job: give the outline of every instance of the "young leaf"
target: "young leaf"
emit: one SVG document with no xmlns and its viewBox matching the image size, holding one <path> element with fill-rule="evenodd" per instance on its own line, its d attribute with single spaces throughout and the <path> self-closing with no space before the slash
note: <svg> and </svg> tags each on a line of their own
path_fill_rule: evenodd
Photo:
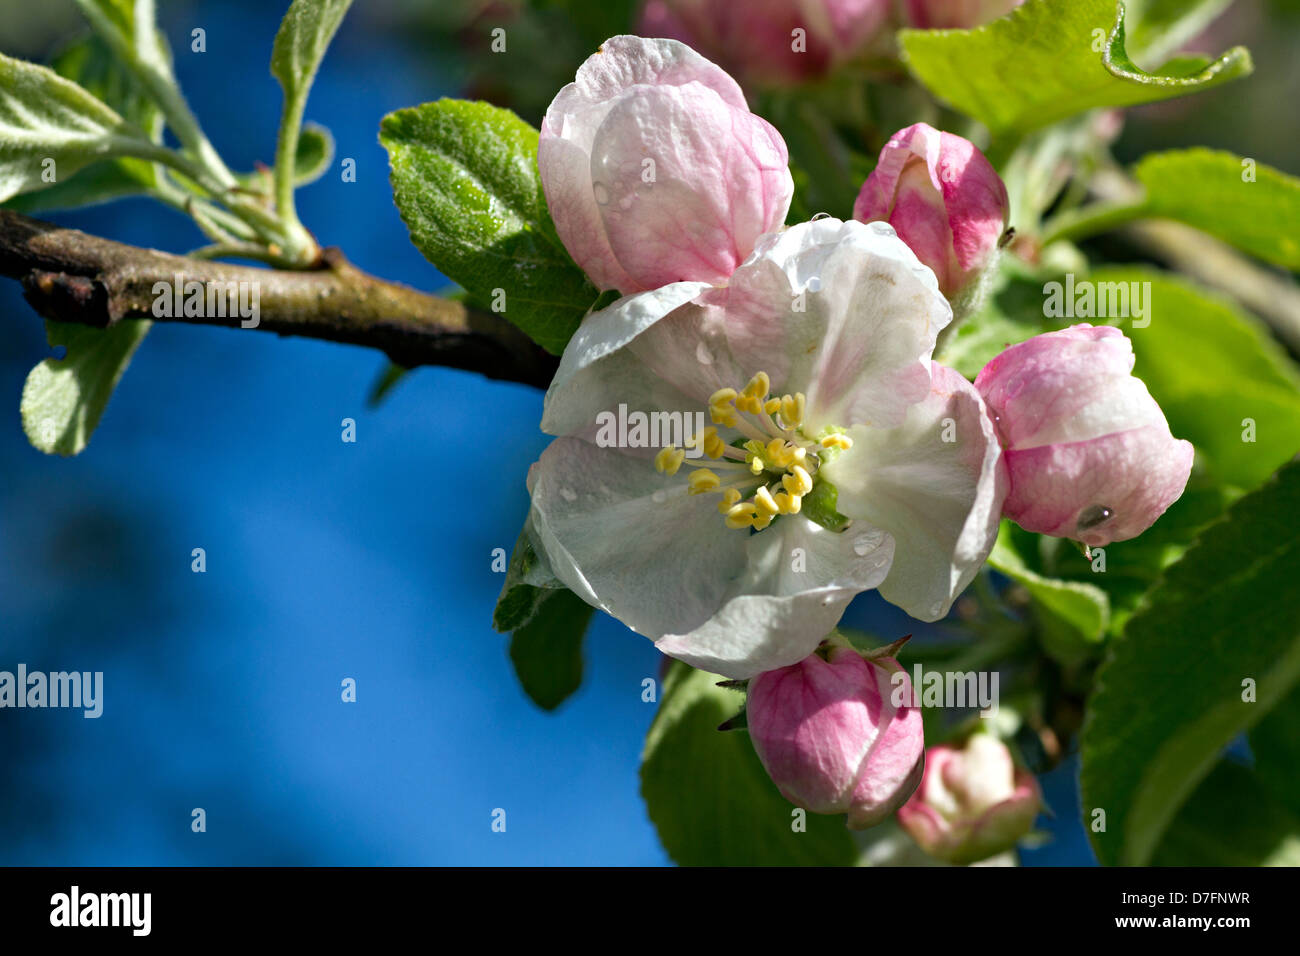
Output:
<svg viewBox="0 0 1300 956">
<path fill-rule="evenodd" d="M 510 111 L 480 103 L 446 99 L 391 113 L 383 119 L 380 139 L 389 154 L 395 201 L 415 245 L 435 267 L 477 299 L 499 305 L 503 315 L 547 350 L 559 355 L 598 294 L 559 242 L 547 209 L 536 164 L 537 132 Z"/>
<path fill-rule="evenodd" d="M 737 865 L 852 865 L 858 853 L 843 817 L 805 814 L 806 832 L 797 832 L 795 809 L 775 788 L 758 758 L 746 731 L 719 732 L 719 725 L 735 716 L 743 701 L 734 691 L 716 686 L 720 677 L 674 662 L 662 687 L 658 711 L 648 733 L 642 759 L 641 790 L 650 817 L 668 854 L 680 865 L 720 866 Z"/>
<path fill-rule="evenodd" d="M 527 695 L 540 707 L 546 710 L 554 710 L 580 686 L 583 672 L 582 643 L 594 609 L 568 590 L 544 590 L 528 622 L 513 632 L 510 645 L 510 656 L 516 674 Z"/>
<path fill-rule="evenodd" d="M 1300 680 L 1300 590 L 1293 585 L 1300 574 L 1300 540 L 1292 532 L 1295 514 L 1300 513 L 1300 463 L 1286 464 L 1268 484 L 1234 504 L 1225 520 L 1209 528 L 1148 596 L 1146 606 L 1131 618 L 1122 637 L 1111 642 L 1109 657 L 1098 673 L 1081 739 L 1083 815 L 1087 821 L 1098 808 L 1107 814 L 1104 832 L 1088 828 L 1099 860 L 1104 864 L 1141 865 L 1148 863 L 1180 807 L 1211 770 L 1223 748 L 1240 733 L 1257 724 Z"/>
<path fill-rule="evenodd" d="M 1293 271 L 1300 271 L 1300 237 L 1296 230 L 1300 220 L 1300 179 L 1252 160 L 1221 151 L 1198 148 L 1147 154 L 1134 168 L 1135 177 L 1147 188 L 1143 210 L 1146 215 L 1177 220 L 1206 232 L 1258 258 Z"/>
<path fill-rule="evenodd" d="M 65 346 L 66 354 L 62 359 L 46 358 L 30 372 L 23 389 L 20 410 L 24 429 L 32 446 L 48 454 L 76 455 L 84 449 L 98 423 L 114 389 L 151 324 L 148 320 L 127 320 L 105 329 L 46 321 L 47 335 L 50 346 Z"/>
<path fill-rule="evenodd" d="M 506 578 L 493 615 L 493 627 L 500 632 L 510 632 L 522 627 L 530 621 L 550 592 L 564 588 L 563 584 L 555 578 L 543 553 L 539 551 L 529 517 L 517 540 L 506 574 Z"/>
<path fill-rule="evenodd" d="M 321 61 L 353 0 L 293 0 L 281 23 L 274 42 L 271 60 L 271 72 L 281 84 L 285 94 L 286 102 L 299 105 L 305 102 Z"/>
<path fill-rule="evenodd" d="M 975 30 L 900 31 L 900 39 L 908 65 L 925 86 L 940 99 L 988 126 L 996 138 L 1014 138 L 1089 109 L 1138 105 L 1194 93 L 1249 74 L 1253 68 L 1248 51 L 1238 46 L 1212 62 L 1200 57 L 1181 57 L 1150 74 L 1133 63 L 1126 52 L 1123 5 L 1111 0 L 1028 0 L 1009 15 Z"/>
<path fill-rule="evenodd" d="M 1033 598 L 1041 636 L 1045 647 L 1054 658 L 1068 664 L 1076 663 L 1097 654 L 1105 637 L 1110 615 L 1109 600 L 1105 591 L 1093 584 L 1045 577 L 1032 570 L 1018 552 L 1014 543 L 1016 530 L 1008 521 L 1003 521 L 993 550 L 988 559 L 991 566 L 1022 585 Z"/>
<path fill-rule="evenodd" d="M 97 160 L 124 155 L 149 156 L 161 150 L 145 134 L 83 88 L 47 68 L 0 55 L 0 202 L 23 192 L 42 189 L 71 177 L 76 171 Z"/>
</svg>

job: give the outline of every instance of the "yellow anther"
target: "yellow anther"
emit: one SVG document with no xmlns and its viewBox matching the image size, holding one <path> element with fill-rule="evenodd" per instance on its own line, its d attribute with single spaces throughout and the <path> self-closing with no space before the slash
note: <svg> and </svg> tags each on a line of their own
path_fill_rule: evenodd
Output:
<svg viewBox="0 0 1300 956">
<path fill-rule="evenodd" d="M 670 445 L 664 448 L 655 456 L 654 463 L 657 471 L 669 475 L 674 475 L 679 469 L 685 457 L 685 451 Z"/>
<path fill-rule="evenodd" d="M 696 495 L 715 490 L 721 483 L 719 477 L 712 471 L 708 469 L 696 469 L 688 478 L 689 494 Z"/>
<path fill-rule="evenodd" d="M 731 509 L 740 501 L 742 496 L 739 490 L 732 488 L 728 488 L 723 493 L 723 499 L 718 505 L 718 509 L 721 514 L 727 515 Z"/>
<path fill-rule="evenodd" d="M 776 414 L 781 408 L 781 399 L 775 398 L 771 398 L 765 402 L 763 408 L 764 412 L 770 416 Z"/>
<path fill-rule="evenodd" d="M 812 490 L 813 484 L 812 479 L 807 470 L 797 465 L 791 468 L 790 472 L 782 477 L 782 485 L 788 494 L 801 496 L 807 494 Z"/>
<path fill-rule="evenodd" d="M 756 510 L 753 504 L 749 502 L 741 502 L 728 510 L 725 521 L 727 527 L 734 529 L 746 528 L 752 526 L 757 516 Z"/>
<path fill-rule="evenodd" d="M 714 392 L 709 398 L 708 403 L 711 406 L 724 406 L 729 405 L 734 401 L 738 394 L 734 388 L 721 388 Z"/>
<path fill-rule="evenodd" d="M 792 495 L 784 491 L 776 493 L 773 498 L 779 509 L 781 514 L 796 514 L 800 512 L 801 508 L 801 496 L 797 495 Z"/>
<path fill-rule="evenodd" d="M 758 372 L 751 379 L 742 392 L 735 400 L 735 408 L 757 415 L 762 411 L 770 388 L 770 380 L 766 373 Z"/>
<path fill-rule="evenodd" d="M 806 468 L 807 458 L 807 449 L 801 446 L 795 446 L 791 455 L 791 464 L 801 466 Z"/>
<path fill-rule="evenodd" d="M 824 436 L 820 441 L 821 446 L 827 448 L 842 449 L 840 450 L 851 448 L 853 443 L 851 438 L 844 434 L 837 433 Z"/>
<path fill-rule="evenodd" d="M 779 468 L 786 468 L 793 460 L 793 446 L 781 438 L 773 438 L 767 445 L 765 449 L 765 459 Z"/>
<path fill-rule="evenodd" d="M 751 526 L 754 530 L 759 531 L 763 530 L 770 525 L 773 515 L 760 514 L 752 521 Z"/>
<path fill-rule="evenodd" d="M 798 427 L 802 422 L 805 410 L 806 398 L 802 392 L 794 395 L 784 395 L 781 400 L 781 417 L 785 426 L 789 428 Z"/>
<path fill-rule="evenodd" d="M 780 508 L 767 487 L 759 487 L 755 493 L 754 502 L 759 516 L 771 516 L 780 513 Z"/>
<path fill-rule="evenodd" d="M 706 455 L 711 458 L 716 459 L 720 458 L 724 455 L 727 445 L 717 434 L 715 429 L 710 428 L 706 434 L 704 442 L 704 450 Z"/>
<path fill-rule="evenodd" d="M 765 469 L 765 465 L 763 459 L 755 455 L 752 455 L 749 460 L 749 469 L 753 475 L 760 475 Z"/>
</svg>

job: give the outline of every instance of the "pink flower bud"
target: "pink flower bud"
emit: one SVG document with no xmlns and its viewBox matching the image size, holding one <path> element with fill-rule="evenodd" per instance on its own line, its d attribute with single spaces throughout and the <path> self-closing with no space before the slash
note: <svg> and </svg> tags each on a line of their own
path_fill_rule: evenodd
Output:
<svg viewBox="0 0 1300 956">
<path fill-rule="evenodd" d="M 907 0 L 906 9 L 908 23 L 914 27 L 926 29 L 972 28 L 983 25 L 1008 13 L 1020 5 L 1025 0 Z"/>
<path fill-rule="evenodd" d="M 1011 487 L 1002 512 L 1028 531 L 1077 539 L 1092 547 L 1134 537 L 1150 526 L 1183 492 L 1190 473 L 1194 450 L 1189 442 L 1175 439 L 1161 410 L 1142 381 L 1131 375 L 1134 364 L 1132 344 L 1117 328 L 1084 324 L 1038 336 L 1003 351 L 981 370 L 974 384 L 993 414 L 1005 452 Z"/>
<path fill-rule="evenodd" d="M 540 134 L 537 159 L 545 196 L 560 239 L 577 262 L 599 287 L 633 294 L 683 280 L 723 283 L 751 252 L 758 237 L 783 225 L 793 190 L 785 143 L 770 123 L 750 113 L 740 88 L 726 73 L 678 41 L 621 36 L 610 39 L 580 67 L 575 81 L 561 90 L 548 109 Z"/>
<path fill-rule="evenodd" d="M 866 180 L 855 203 L 854 218 L 864 222 L 887 220 L 920 260 L 935 272 L 941 289 L 951 300 L 971 285 L 995 258 L 999 241 L 1006 229 L 1009 206 L 1007 190 L 991 164 L 973 144 L 959 136 L 919 123 L 897 132 L 882 150 L 877 167 Z"/>
<path fill-rule="evenodd" d="M 920 710 L 911 707 L 912 689 L 904 671 L 890 658 L 869 662 L 849 648 L 834 647 L 826 660 L 816 653 L 797 664 L 762 673 L 750 682 L 746 709 L 749 734 L 762 763 L 782 794 L 798 807 L 820 814 L 848 813 L 848 827 L 859 829 L 874 825 L 898 808 L 915 789 L 924 769 L 924 743 Z"/>
<path fill-rule="evenodd" d="M 718 60 L 752 85 L 777 85 L 793 83 L 825 73 L 857 54 L 881 33 L 889 17 L 891 0 L 724 0 L 649 0 L 643 10 L 639 31 L 643 36 L 665 36 L 681 40 Z"/>
<path fill-rule="evenodd" d="M 962 865 L 977 862 L 1009 849 L 1032 828 L 1035 819 L 1043 804 L 1037 781 L 1030 772 L 1015 767 L 1007 747 L 990 734 L 978 732 L 971 736 L 962 750 L 941 744 L 927 749 L 923 780 L 909 801 L 898 811 L 898 822 L 928 854 L 946 862 Z"/>
</svg>

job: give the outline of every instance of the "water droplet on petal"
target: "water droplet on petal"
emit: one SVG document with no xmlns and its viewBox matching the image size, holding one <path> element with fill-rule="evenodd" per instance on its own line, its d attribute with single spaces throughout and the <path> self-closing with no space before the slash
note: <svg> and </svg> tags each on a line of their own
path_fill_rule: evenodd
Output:
<svg viewBox="0 0 1300 956">
<path fill-rule="evenodd" d="M 1109 507 L 1098 505 L 1093 505 L 1082 510 L 1079 514 L 1076 527 L 1077 532 L 1081 533 L 1095 528 L 1109 520 L 1114 516 L 1114 511 Z"/>
<path fill-rule="evenodd" d="M 596 202 L 600 205 L 604 205 L 608 204 L 610 197 L 608 187 L 603 183 L 597 182 L 593 184 L 593 192 Z"/>
<path fill-rule="evenodd" d="M 826 219 L 832 218 L 831 213 L 822 212 L 818 212 L 811 217 L 811 221 L 818 221 Z"/>
<path fill-rule="evenodd" d="M 703 341 L 697 343 L 696 352 L 696 359 L 703 365 L 709 365 L 713 364 L 713 356 L 711 352 Z"/>
<path fill-rule="evenodd" d="M 868 224 L 869 228 L 876 234 L 888 236 L 896 236 L 896 231 L 888 222 L 882 221 L 875 221 Z"/>
<path fill-rule="evenodd" d="M 870 530 L 857 535 L 853 542 L 853 551 L 860 556 L 864 556 L 880 547 L 884 536 L 883 532 L 876 530 Z"/>
</svg>

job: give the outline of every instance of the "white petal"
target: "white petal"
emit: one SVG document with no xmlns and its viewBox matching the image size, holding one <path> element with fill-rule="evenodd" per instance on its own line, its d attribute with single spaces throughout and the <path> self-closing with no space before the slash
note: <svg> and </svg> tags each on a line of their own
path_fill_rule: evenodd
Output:
<svg viewBox="0 0 1300 956">
<path fill-rule="evenodd" d="M 604 309 L 588 316 L 565 348 L 558 370 L 546 394 L 541 428 L 554 436 L 579 433 L 592 428 L 598 412 L 615 410 L 623 402 L 631 408 L 690 411 L 697 410 L 700 404 L 635 356 L 626 346 L 674 311 L 683 306 L 709 287 L 702 282 L 684 282 L 622 298 Z"/>
<path fill-rule="evenodd" d="M 666 633 L 689 631 L 705 623 L 721 605 L 732 583 L 745 572 L 745 534 L 726 529 L 717 508 L 717 495 L 688 496 L 685 475 L 668 476 L 658 473 L 650 460 L 599 447 L 575 438 L 558 438 L 544 451 L 533 473 L 533 525 L 555 576 L 589 603 L 604 610 L 638 632 L 656 639 Z"/>
<path fill-rule="evenodd" d="M 985 561 L 995 539 L 1008 481 L 992 421 L 978 393 L 959 373 L 935 363 L 930 397 L 909 409 L 903 425 L 888 430 L 857 426 L 848 431 L 854 445 L 826 466 L 825 475 L 838 489 L 838 510 L 853 519 L 864 518 L 889 532 L 896 540 L 896 552 L 889 576 L 880 587 L 881 595 L 920 620 L 932 621 L 943 617 Z"/>
<path fill-rule="evenodd" d="M 736 580 L 719 610 L 705 624 L 690 631 L 671 634 L 656 642 L 661 651 L 696 667 L 739 680 L 763 672 L 796 663 L 812 652 L 837 623 L 854 595 L 878 586 L 888 573 L 895 547 L 891 537 L 860 522 L 844 533 L 833 533 L 798 515 L 782 517 L 768 529 L 749 536 L 746 542 L 748 563 L 743 576 Z"/>
<path fill-rule="evenodd" d="M 951 307 L 939 291 L 934 274 L 923 265 L 887 224 L 820 219 L 761 238 L 753 256 L 732 276 L 726 299 L 728 336 L 734 356 L 743 365 L 768 372 L 779 391 L 804 391 L 809 399 L 806 425 L 815 431 L 823 425 L 891 427 L 901 423 L 908 407 L 926 398 L 930 388 L 930 360 L 938 334 L 952 319 Z"/>
</svg>

